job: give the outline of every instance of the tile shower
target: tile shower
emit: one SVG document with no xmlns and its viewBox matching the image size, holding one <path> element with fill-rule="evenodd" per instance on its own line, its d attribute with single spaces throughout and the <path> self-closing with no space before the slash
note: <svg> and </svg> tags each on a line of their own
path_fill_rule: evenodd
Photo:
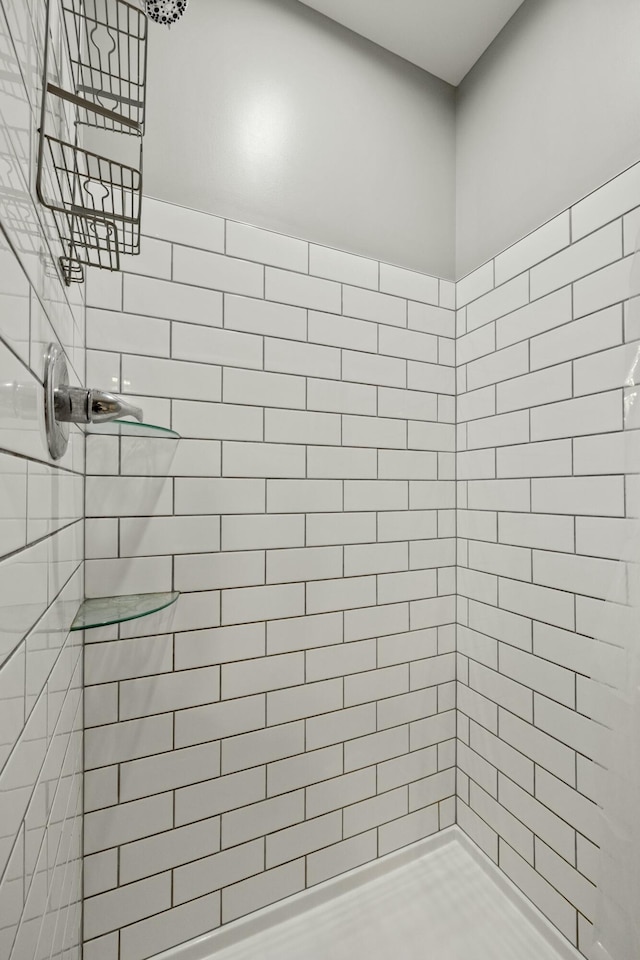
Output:
<svg viewBox="0 0 640 960">
<path fill-rule="evenodd" d="M 604 717 L 593 677 L 605 677 L 609 665 L 592 633 L 603 602 L 611 599 L 629 490 L 623 438 L 623 386 L 639 332 L 629 302 L 631 263 L 640 224 L 640 165 L 630 169 L 455 283 L 146 197 L 141 254 L 123 260 L 123 272 L 90 271 L 85 287 L 63 287 L 54 273 L 50 225 L 32 195 L 28 144 L 37 123 L 33 66 L 40 26 L 13 9 L 2 28 L 11 69 L 12 112 L 3 151 L 22 216 L 5 199 L 0 209 L 1 379 L 40 397 L 44 348 L 53 340 L 66 349 L 74 381 L 116 392 L 143 405 L 146 419 L 179 432 L 179 442 L 88 436 L 74 430 L 69 453 L 55 465 L 46 454 L 38 422 L 7 404 L 0 420 L 2 516 L 0 695 L 0 958 L 80 956 L 82 898 L 85 960 L 143 960 L 457 824 L 575 947 L 588 956 L 596 898 L 598 763 Z M 69 633 L 84 587 L 88 596 L 180 590 L 176 608 L 119 626 Z"/>
</svg>

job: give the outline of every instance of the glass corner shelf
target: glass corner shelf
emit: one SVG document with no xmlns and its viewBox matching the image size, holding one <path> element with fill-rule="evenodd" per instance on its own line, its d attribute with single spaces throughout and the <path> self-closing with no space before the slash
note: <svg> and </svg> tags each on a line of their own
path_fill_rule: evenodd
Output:
<svg viewBox="0 0 640 960">
<path fill-rule="evenodd" d="M 128 595 L 91 599 L 86 599 L 81 605 L 70 629 L 76 631 L 107 626 L 122 622 L 141 618 L 160 611 L 174 604 L 180 595 L 177 591 Z"/>
<path fill-rule="evenodd" d="M 91 423 L 86 426 L 85 431 L 88 435 L 95 435 L 142 438 L 169 440 L 181 440 L 180 434 L 168 428 L 130 420 L 118 420 L 101 423 Z"/>
</svg>

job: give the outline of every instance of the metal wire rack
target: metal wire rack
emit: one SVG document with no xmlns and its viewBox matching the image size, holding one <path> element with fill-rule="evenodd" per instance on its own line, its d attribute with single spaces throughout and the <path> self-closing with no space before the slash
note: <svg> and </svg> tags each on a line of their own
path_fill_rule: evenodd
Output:
<svg viewBox="0 0 640 960">
<path fill-rule="evenodd" d="M 111 110 L 111 117 L 95 111 L 85 111 L 79 122 L 140 136 L 144 131 L 145 110 L 147 18 L 142 10 L 123 0 L 62 0 L 68 52 L 76 94 L 93 104 Z M 123 123 L 122 119 L 136 122 L 136 127 Z"/>
<path fill-rule="evenodd" d="M 52 212 L 63 251 L 59 263 L 66 284 L 84 280 L 83 264 L 118 271 L 121 254 L 139 254 L 142 187 L 142 142 L 145 114 L 146 54 L 147 21 L 144 12 L 125 0 L 47 0 L 47 24 L 42 105 L 37 164 L 36 187 L 39 201 Z M 66 73 L 72 78 L 73 91 L 48 81 L 51 10 L 53 4 L 59 5 L 68 60 Z M 106 145 L 109 155 L 86 149 L 82 141 L 90 134 L 86 127 L 94 127 L 101 146 Z M 121 162 L 122 144 L 134 137 L 139 142 L 127 151 L 129 162 Z M 55 134 L 48 132 L 47 126 L 55 125 Z"/>
</svg>

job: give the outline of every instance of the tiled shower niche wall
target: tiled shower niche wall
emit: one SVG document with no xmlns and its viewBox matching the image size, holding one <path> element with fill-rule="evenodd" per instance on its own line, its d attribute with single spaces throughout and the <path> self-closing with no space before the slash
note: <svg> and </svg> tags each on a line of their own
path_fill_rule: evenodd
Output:
<svg viewBox="0 0 640 960">
<path fill-rule="evenodd" d="M 635 358 L 638 336 L 638 304 L 630 301 L 632 260 L 640 227 L 640 168 L 638 164 L 457 283 L 458 313 L 458 624 L 458 823 L 572 942 L 588 954 L 596 899 L 598 778 L 594 762 L 601 758 L 603 716 L 593 678 L 609 682 L 616 664 L 614 648 L 597 643 L 603 601 L 625 602 L 624 585 L 617 562 L 626 537 L 625 504 L 634 487 L 625 488 L 624 385 Z"/>
<path fill-rule="evenodd" d="M 89 437 L 87 492 L 87 588 L 89 595 L 176 589 L 183 591 L 172 623 L 163 616 L 86 634 L 85 960 L 140 960 L 453 824 L 455 784 L 455 483 L 455 327 L 454 284 L 149 199 L 144 207 L 142 256 L 127 261 L 124 275 L 91 273 L 88 285 L 88 383 L 140 399 L 147 419 L 182 434 L 173 462 L 158 465 L 143 444 Z"/>
<path fill-rule="evenodd" d="M 84 376 L 84 308 L 81 288 L 65 289 L 56 272 L 55 231 L 35 199 L 33 154 L 39 118 L 43 22 L 31 20 L 30 13 L 42 13 L 45 5 L 6 1 L 0 4 L 0 45 L 2 64 L 0 99 L 0 384 L 0 958 L 15 960 L 80 957 L 81 941 L 82 817 L 82 673 L 81 634 L 68 632 L 82 597 L 84 440 L 74 428 L 68 453 L 57 464 L 50 460 L 42 427 L 44 356 L 48 342 L 56 342 L 65 349 L 72 381 L 79 384 Z"/>
</svg>

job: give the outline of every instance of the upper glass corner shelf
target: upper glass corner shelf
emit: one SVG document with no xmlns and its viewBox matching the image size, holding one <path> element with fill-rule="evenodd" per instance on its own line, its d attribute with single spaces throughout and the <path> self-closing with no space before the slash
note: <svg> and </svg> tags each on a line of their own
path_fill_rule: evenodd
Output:
<svg viewBox="0 0 640 960">
<path fill-rule="evenodd" d="M 126 595 L 85 600 L 81 605 L 70 629 L 76 631 L 107 626 L 127 621 L 141 618 L 160 611 L 174 604 L 180 595 L 177 591 L 168 592 Z"/>
<path fill-rule="evenodd" d="M 165 427 L 129 420 L 118 420 L 101 423 L 90 423 L 86 425 L 86 434 L 93 435 L 112 436 L 172 440 L 178 440 L 182 438 L 177 432 Z"/>
</svg>

